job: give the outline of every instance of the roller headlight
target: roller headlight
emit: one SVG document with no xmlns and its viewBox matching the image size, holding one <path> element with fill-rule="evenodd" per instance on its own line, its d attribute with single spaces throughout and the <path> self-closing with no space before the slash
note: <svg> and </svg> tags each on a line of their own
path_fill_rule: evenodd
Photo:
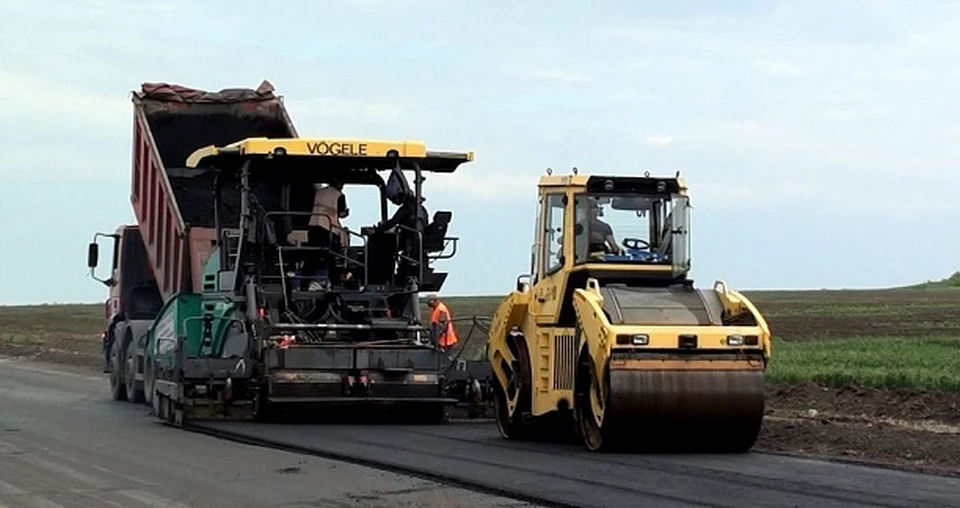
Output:
<svg viewBox="0 0 960 508">
<path fill-rule="evenodd" d="M 620 345 L 624 345 L 645 346 L 649 344 L 649 336 L 645 334 L 619 334 L 616 341 Z"/>
</svg>

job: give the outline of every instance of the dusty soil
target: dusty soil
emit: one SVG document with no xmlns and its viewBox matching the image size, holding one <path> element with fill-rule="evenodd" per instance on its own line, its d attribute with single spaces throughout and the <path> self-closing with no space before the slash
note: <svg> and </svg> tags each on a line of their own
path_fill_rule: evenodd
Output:
<svg viewBox="0 0 960 508">
<path fill-rule="evenodd" d="M 852 388 L 830 389 L 811 384 L 788 387 L 773 387 L 768 390 L 768 409 L 758 446 L 762 450 L 817 457 L 960 477 L 960 394 L 910 391 L 892 391 Z"/>
<path fill-rule="evenodd" d="M 46 339 L 42 344 L 22 344 L 0 341 L 0 355 L 15 358 L 82 367 L 92 369 L 101 370 L 104 362 L 101 350 L 101 345 L 99 337 L 76 337 L 65 336 Z"/>
<path fill-rule="evenodd" d="M 827 389 L 811 383 L 795 386 L 773 387 L 768 390 L 768 402 L 781 411 L 806 411 L 813 409 L 822 414 L 842 414 L 855 418 L 867 418 L 893 420 L 921 421 L 935 421 L 960 427 L 960 393 L 950 393 L 928 392 L 913 390 L 880 390 L 849 387 L 838 389 Z"/>
<path fill-rule="evenodd" d="M 881 337 L 960 336 L 960 323 L 956 310 L 960 305 L 960 291 L 898 290 L 872 290 L 868 291 L 778 291 L 747 293 L 767 320 L 775 339 L 795 341 L 840 339 L 855 337 Z"/>
<path fill-rule="evenodd" d="M 758 444 L 758 450 L 845 461 L 960 477 L 960 394 L 870 390 L 854 388 L 830 389 L 811 384 L 787 387 L 771 387 L 768 391 L 767 414 Z M 99 372 L 102 365 L 99 338 L 66 338 L 53 340 L 43 345 L 17 345 L 0 342 L 0 355 L 63 364 Z"/>
</svg>

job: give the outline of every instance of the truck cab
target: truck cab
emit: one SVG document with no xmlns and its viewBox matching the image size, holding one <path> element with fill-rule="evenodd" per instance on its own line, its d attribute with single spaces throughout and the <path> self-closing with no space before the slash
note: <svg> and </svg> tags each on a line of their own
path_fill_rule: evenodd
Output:
<svg viewBox="0 0 960 508">
<path fill-rule="evenodd" d="M 138 383 L 142 383 L 142 376 L 138 376 L 134 364 L 136 356 L 131 348 L 133 330 L 151 322 L 156 316 L 163 304 L 155 276 L 146 254 L 146 250 L 137 225 L 121 225 L 112 234 L 96 233 L 88 249 L 88 265 L 91 277 L 107 286 L 109 293 L 105 306 L 106 327 L 103 333 L 104 372 L 109 373 L 111 390 L 115 399 L 125 399 L 136 390 Z M 96 269 L 99 263 L 99 238 L 106 238 L 111 249 L 110 275 L 105 279 L 97 276 Z"/>
</svg>

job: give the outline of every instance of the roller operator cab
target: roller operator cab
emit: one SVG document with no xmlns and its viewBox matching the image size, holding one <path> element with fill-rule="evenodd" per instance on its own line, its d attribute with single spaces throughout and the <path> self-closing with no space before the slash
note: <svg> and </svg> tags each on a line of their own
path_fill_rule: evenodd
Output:
<svg viewBox="0 0 960 508">
<path fill-rule="evenodd" d="M 764 413 L 764 372 L 771 353 L 770 332 L 762 316 L 746 297 L 717 281 L 712 289 L 696 289 L 688 276 L 690 268 L 690 203 L 685 182 L 679 178 L 574 175 L 544 175 L 539 182 L 539 203 L 530 273 L 517 279 L 517 288 L 502 301 L 490 325 L 488 357 L 493 373 L 496 420 L 501 434 L 508 439 L 524 439 L 552 431 L 574 430 L 589 450 L 660 448 L 745 452 L 753 447 Z"/>
</svg>

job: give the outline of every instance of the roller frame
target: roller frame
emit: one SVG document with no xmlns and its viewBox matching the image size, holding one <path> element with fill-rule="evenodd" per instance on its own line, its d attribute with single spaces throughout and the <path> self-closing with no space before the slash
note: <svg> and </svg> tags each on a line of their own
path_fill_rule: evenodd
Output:
<svg viewBox="0 0 960 508">
<path fill-rule="evenodd" d="M 675 449 L 691 448 L 727 452 L 746 452 L 752 447 L 759 433 L 764 411 L 764 373 L 766 358 L 761 346 L 737 349 L 645 350 L 639 347 L 614 347 L 615 336 L 634 332 L 636 327 L 612 325 L 603 311 L 603 299 L 596 280 L 590 279 L 586 289 L 574 290 L 574 306 L 578 323 L 577 339 L 581 353 L 578 359 L 575 412 L 578 431 L 586 446 L 594 451 L 634 447 L 653 449 L 665 445 Z M 666 406 L 670 412 L 650 416 Z M 725 397 L 722 403 L 710 401 L 717 397 Z M 662 327 L 684 332 L 683 327 Z M 648 330 L 659 327 L 642 327 Z"/>
<path fill-rule="evenodd" d="M 583 193 L 605 192 L 623 196 L 669 196 L 687 208 L 686 182 L 679 178 L 552 175 L 548 172 L 539 183 L 540 204 L 529 274 L 518 277 L 516 289 L 501 302 L 490 325 L 488 354 L 500 433 L 504 438 L 525 440 L 569 425 L 589 450 L 599 451 L 635 448 L 731 452 L 747 452 L 755 442 L 764 417 L 764 371 L 771 355 L 770 329 L 760 313 L 747 298 L 718 281 L 712 289 L 696 289 L 687 277 L 690 267 L 687 240 L 689 221 L 684 210 L 670 221 L 678 257 L 667 264 L 625 261 L 619 258 L 584 258 L 567 239 L 575 237 L 576 198 Z M 526 391 L 513 390 L 520 371 L 528 382 Z M 555 232 L 561 232 L 559 251 L 547 251 Z M 592 408 L 600 409 L 603 401 L 608 409 L 602 419 L 593 418 Z M 558 230 L 555 214 L 562 203 L 563 223 Z M 735 336 L 741 336 L 741 342 L 728 343 Z M 648 336 L 634 344 L 635 335 Z M 596 393 L 591 402 L 591 386 Z"/>
</svg>

